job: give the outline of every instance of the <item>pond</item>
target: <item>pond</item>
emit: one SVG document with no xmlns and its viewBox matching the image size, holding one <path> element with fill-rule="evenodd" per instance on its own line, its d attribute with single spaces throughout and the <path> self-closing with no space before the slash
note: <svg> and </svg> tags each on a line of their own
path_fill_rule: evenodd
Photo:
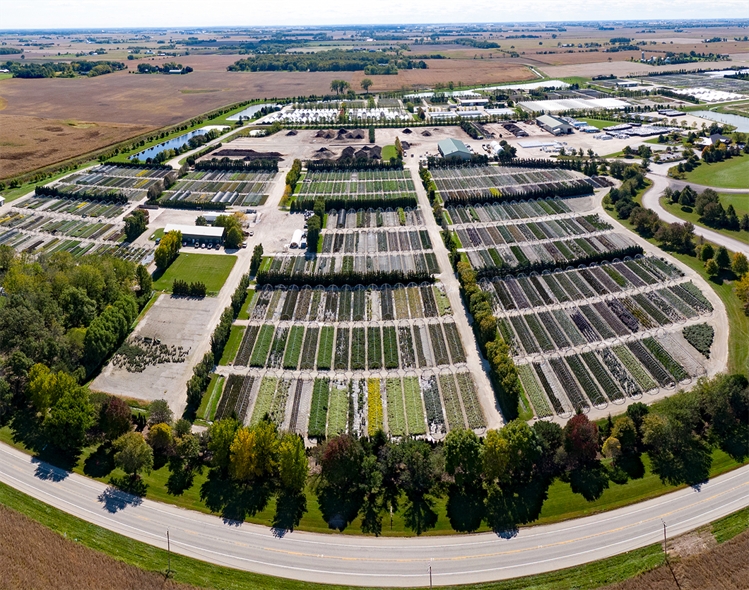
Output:
<svg viewBox="0 0 749 590">
<path fill-rule="evenodd" d="M 736 127 L 736 131 L 740 132 L 749 133 L 749 117 L 730 114 L 718 113 L 710 111 L 692 111 L 692 115 L 700 117 L 721 123 L 724 123 Z"/>
<path fill-rule="evenodd" d="M 252 105 L 248 107 L 240 112 L 226 118 L 227 121 L 238 121 L 240 117 L 252 119 L 252 117 L 264 107 L 273 106 L 278 106 L 269 103 L 260 104 Z"/>
<path fill-rule="evenodd" d="M 179 148 L 186 144 L 191 138 L 205 133 L 214 127 L 203 127 L 158 144 L 142 151 L 129 158 L 133 159 L 146 160 L 149 158 L 153 158 L 160 153 L 166 150 Z"/>
</svg>

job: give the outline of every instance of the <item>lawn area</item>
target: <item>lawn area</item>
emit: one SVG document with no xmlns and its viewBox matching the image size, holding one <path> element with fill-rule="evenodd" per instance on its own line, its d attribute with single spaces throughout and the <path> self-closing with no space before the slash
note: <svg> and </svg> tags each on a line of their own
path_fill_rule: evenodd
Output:
<svg viewBox="0 0 749 590">
<path fill-rule="evenodd" d="M 603 129 L 603 128 L 612 126 L 618 123 L 615 121 L 609 120 L 605 120 L 590 118 L 584 118 L 579 120 L 581 120 L 598 129 Z"/>
<path fill-rule="evenodd" d="M 202 281 L 206 286 L 209 293 L 217 294 L 223 286 L 237 259 L 234 255 L 187 253 L 180 253 L 176 260 L 171 264 L 161 276 L 154 274 L 154 289 L 170 292 L 174 280 L 180 279 L 189 282 Z"/>
<path fill-rule="evenodd" d="M 708 226 L 700 221 L 700 215 L 693 211 L 684 211 L 681 205 L 668 202 L 666 198 L 660 198 L 661 205 L 669 212 L 684 220 L 692 223 L 696 226 L 702 227 L 726 236 L 743 242 L 749 244 L 749 232 L 738 230 L 731 230 L 723 228 L 716 228 Z M 737 198 L 733 199 L 737 215 L 740 217 L 747 212 L 746 208 L 749 201 L 749 194 L 744 195 L 730 195 Z M 724 195 L 721 195 L 721 202 L 726 209 L 731 199 L 726 199 Z M 738 210 L 737 204 L 745 208 L 743 211 Z M 742 203 L 737 202 L 741 199 L 745 201 Z"/>
<path fill-rule="evenodd" d="M 697 184 L 709 186 L 728 188 L 749 188 L 749 155 L 741 155 L 716 163 L 707 163 L 703 162 L 692 171 L 685 174 L 685 180 Z"/>
<path fill-rule="evenodd" d="M 224 366 L 228 365 L 235 357 L 242 340 L 245 330 L 245 326 L 232 326 L 231 328 L 230 335 L 220 360 L 219 365 Z"/>
<path fill-rule="evenodd" d="M 163 573 L 170 558 L 165 550 L 129 538 L 94 525 L 30 497 L 0 482 L 0 503 L 11 509 L 23 514 L 53 531 L 86 547 L 147 571 Z M 535 590 L 566 590 L 570 588 L 589 590 L 622 581 L 657 567 L 663 562 L 662 549 L 658 543 L 646 547 L 603 560 L 568 569 L 528 577 L 468 586 L 450 586 L 458 590 L 516 590 L 531 588 Z M 278 578 L 226 568 L 172 553 L 171 560 L 174 581 L 209 588 L 223 588 L 235 590 L 275 589 L 282 590 L 343 590 L 343 586 L 323 585 Z"/>
<path fill-rule="evenodd" d="M 397 158 L 397 151 L 395 145 L 387 145 L 382 148 L 382 161 L 388 161 L 392 158 Z"/>
<path fill-rule="evenodd" d="M 163 238 L 164 234 L 164 228 L 158 228 L 150 235 L 149 240 L 153 241 L 157 239 Z"/>
</svg>

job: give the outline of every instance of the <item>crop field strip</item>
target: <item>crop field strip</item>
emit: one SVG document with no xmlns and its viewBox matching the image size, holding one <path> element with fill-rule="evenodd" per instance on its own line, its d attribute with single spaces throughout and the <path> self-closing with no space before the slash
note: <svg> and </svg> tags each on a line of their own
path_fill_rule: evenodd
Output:
<svg viewBox="0 0 749 590">
<path fill-rule="evenodd" d="M 451 423 L 454 427 L 481 429 L 486 426 L 473 378 L 461 368 L 466 360 L 466 352 L 448 307 L 439 301 L 446 296 L 440 284 L 395 286 L 344 288 L 260 288 L 247 308 L 248 320 L 241 321 L 246 328 L 231 370 L 242 372 L 260 385 L 240 391 L 235 381 L 246 377 L 235 373 L 226 383 L 220 414 L 245 403 L 245 420 L 253 421 L 272 410 L 277 424 L 293 424 L 297 430 L 313 438 L 344 432 L 369 433 L 383 427 L 391 436 L 426 436 L 433 439 L 443 437 Z M 309 384 L 308 402 L 297 402 L 292 394 L 277 394 L 279 379 L 287 381 L 293 393 L 298 383 Z M 345 376 L 350 371 L 363 376 L 352 380 Z M 446 402 L 452 409 L 451 422 L 444 409 Z M 447 389 L 448 401 L 443 403 L 442 383 Z M 284 402 L 286 415 L 280 409 Z M 243 402 L 243 396 L 253 399 Z"/>
<path fill-rule="evenodd" d="M 45 212 L 56 213 L 61 213 L 80 216 L 93 217 L 99 217 L 109 219 L 114 218 L 124 213 L 125 207 L 115 204 L 101 203 L 69 198 L 57 198 L 41 196 L 34 196 L 19 203 L 14 203 L 15 207 L 32 210 L 41 213 Z"/>
<path fill-rule="evenodd" d="M 381 428 L 394 437 L 409 436 L 435 438 L 443 437 L 448 428 L 485 429 L 485 420 L 479 404 L 474 380 L 469 372 L 443 369 L 438 374 L 428 373 L 417 375 L 348 378 L 342 375 L 296 376 L 289 373 L 231 374 L 226 380 L 216 414 L 216 420 L 232 416 L 247 424 L 254 424 L 266 417 L 280 427 L 285 427 L 315 439 L 347 432 L 359 435 L 372 435 Z"/>
<path fill-rule="evenodd" d="M 140 168 L 121 166 L 114 164 L 103 164 L 85 172 L 77 173 L 60 180 L 51 185 L 63 192 L 69 198 L 75 198 L 76 193 L 85 192 L 91 194 L 104 194 L 112 192 L 121 193 L 131 201 L 136 201 L 146 197 L 148 189 L 164 179 L 171 170 L 159 168 Z"/>
<path fill-rule="evenodd" d="M 330 209 L 327 213 L 327 220 L 323 230 L 391 228 L 405 226 L 420 228 L 426 225 L 421 209 L 406 207 L 396 210 L 391 208 L 365 209 Z"/>
<path fill-rule="evenodd" d="M 424 369 L 463 364 L 466 360 L 465 350 L 453 321 L 420 323 L 401 319 L 397 324 L 387 323 L 335 324 L 281 323 L 277 325 L 250 323 L 247 327 L 233 363 L 234 367 L 247 367 L 307 371 L 364 371 Z M 301 355 L 303 348 L 308 353 Z"/>
<path fill-rule="evenodd" d="M 483 199 L 520 197 L 536 191 L 557 192 L 575 187 L 599 186 L 589 179 L 573 171 L 557 169 L 538 169 L 496 166 L 481 166 L 477 167 L 436 169 L 431 172 L 438 191 L 445 203 L 469 201 L 475 198 Z"/>
<path fill-rule="evenodd" d="M 162 200 L 166 201 L 200 203 L 222 203 L 228 206 L 253 206 L 263 204 L 267 198 L 271 184 L 276 176 L 276 172 L 250 172 L 230 170 L 212 170 L 208 171 L 193 171 L 178 180 L 176 184 L 163 194 Z"/>
</svg>

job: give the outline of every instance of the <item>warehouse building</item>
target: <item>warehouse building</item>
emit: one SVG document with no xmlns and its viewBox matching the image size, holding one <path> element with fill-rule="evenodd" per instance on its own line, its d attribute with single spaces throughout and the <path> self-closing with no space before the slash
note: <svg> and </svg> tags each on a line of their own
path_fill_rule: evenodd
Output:
<svg viewBox="0 0 749 590">
<path fill-rule="evenodd" d="M 549 115 L 542 115 L 536 119 L 537 125 L 543 129 L 555 135 L 571 134 L 574 130 L 573 126 L 565 121 L 556 117 Z"/>
<path fill-rule="evenodd" d="M 465 160 L 470 160 L 472 156 L 471 152 L 463 142 L 455 139 L 449 138 L 450 139 L 445 139 L 438 142 L 438 150 L 443 158 L 457 158 Z"/>
<path fill-rule="evenodd" d="M 173 224 L 167 224 L 164 230 L 165 234 L 171 231 L 179 231 L 182 235 L 182 241 L 191 244 L 196 243 L 219 244 L 223 242 L 225 228 L 221 227 L 200 226 L 196 226 Z"/>
</svg>

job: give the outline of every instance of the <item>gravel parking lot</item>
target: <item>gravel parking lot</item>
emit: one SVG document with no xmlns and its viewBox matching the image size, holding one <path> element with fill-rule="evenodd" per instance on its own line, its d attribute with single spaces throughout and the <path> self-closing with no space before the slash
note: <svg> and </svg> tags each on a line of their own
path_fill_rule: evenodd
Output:
<svg viewBox="0 0 749 590">
<path fill-rule="evenodd" d="M 192 368 L 199 360 L 199 345 L 213 329 L 212 319 L 220 305 L 219 299 L 215 297 L 207 297 L 201 300 L 197 299 L 161 295 L 133 332 L 133 336 L 160 339 L 162 344 L 169 346 L 180 346 L 189 351 L 184 363 L 168 363 L 149 366 L 142 372 L 129 372 L 123 367 L 114 367 L 111 362 L 106 366 L 92 384 L 91 389 L 108 393 L 150 401 L 158 399 L 166 399 L 173 411 L 180 412 L 185 403 L 185 385 L 191 374 Z"/>
</svg>

